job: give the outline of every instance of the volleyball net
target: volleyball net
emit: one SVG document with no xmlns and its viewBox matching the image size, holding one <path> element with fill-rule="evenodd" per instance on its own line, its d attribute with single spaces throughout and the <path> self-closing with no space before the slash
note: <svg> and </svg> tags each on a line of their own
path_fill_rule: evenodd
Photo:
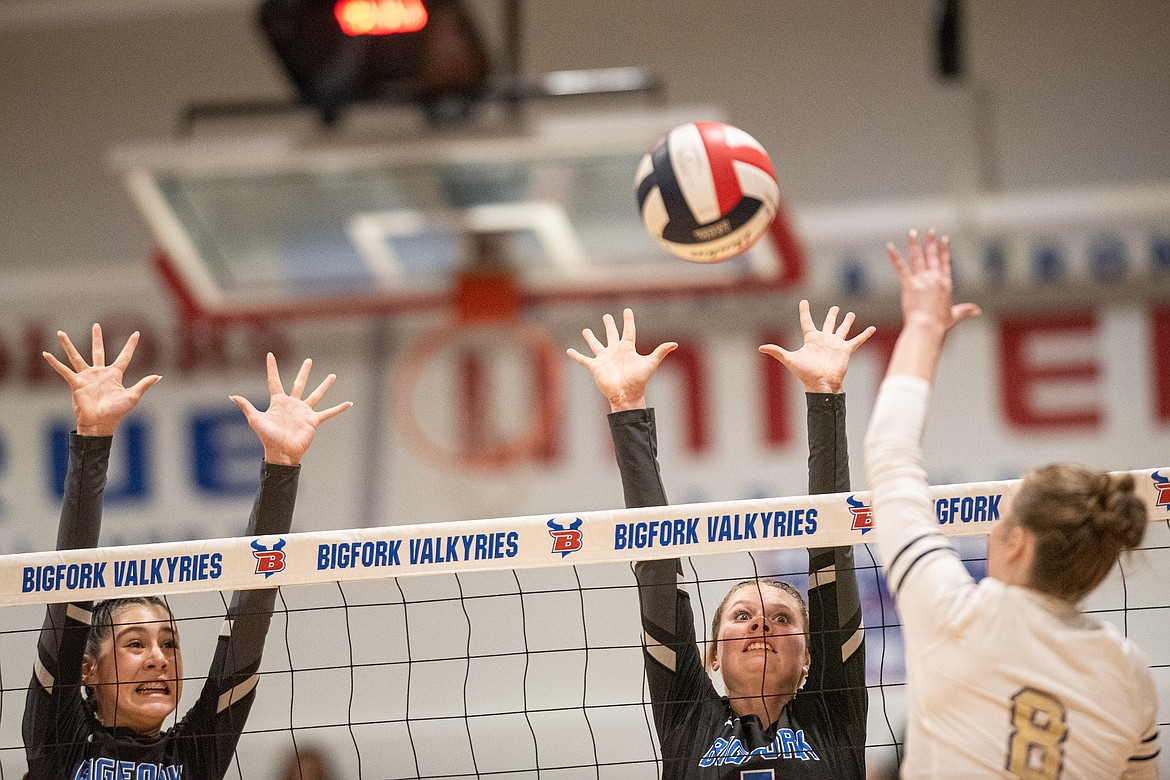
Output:
<svg viewBox="0 0 1170 780">
<path fill-rule="evenodd" d="M 700 642 L 707 641 L 712 612 L 732 584 L 753 577 L 779 577 L 807 590 L 807 547 L 854 545 L 864 612 L 869 697 L 868 762 L 876 773 L 895 767 L 902 738 L 905 675 L 898 618 L 884 585 L 874 545 L 868 492 L 859 492 L 321 532 L 0 556 L 0 780 L 21 779 L 25 766 L 20 723 L 45 604 L 139 595 L 166 595 L 179 625 L 187 684 L 176 717 L 194 704 L 233 590 L 280 587 L 255 704 L 229 776 L 249 780 L 278 779 L 285 759 L 323 747 L 338 778 L 657 778 L 659 756 L 643 671 L 638 596 L 631 563 L 648 558 L 681 558 Z M 1170 628 L 1170 468 L 1131 472 L 1150 511 L 1151 525 L 1141 552 L 1125 559 L 1084 605 L 1087 611 L 1116 624 L 1148 653 L 1163 701 L 1160 723 L 1170 723 L 1170 652 L 1162 638 Z M 985 573 L 985 536 L 1019 482 L 1014 480 L 933 487 L 937 520 L 976 577 Z"/>
</svg>

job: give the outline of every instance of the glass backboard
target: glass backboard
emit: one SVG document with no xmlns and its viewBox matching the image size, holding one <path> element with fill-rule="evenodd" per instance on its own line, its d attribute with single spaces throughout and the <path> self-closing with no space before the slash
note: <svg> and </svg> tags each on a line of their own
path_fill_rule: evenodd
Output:
<svg viewBox="0 0 1170 780">
<path fill-rule="evenodd" d="M 527 301 L 589 296 L 735 293 L 782 286 L 786 275 L 782 255 L 768 238 L 740 256 L 716 265 L 695 265 L 667 253 L 644 231 L 635 205 L 634 176 L 639 158 L 675 124 L 722 118 L 712 109 L 643 109 L 631 111 L 539 117 L 528 120 L 522 130 L 476 135 L 439 134 L 391 139 L 375 144 L 302 143 L 274 137 L 182 141 L 120 149 L 112 161 L 157 238 L 172 279 L 204 315 L 226 318 L 272 315 L 308 316 L 383 313 L 449 305 L 455 279 L 473 255 L 471 237 L 486 232 L 504 240 L 505 254 Z"/>
</svg>

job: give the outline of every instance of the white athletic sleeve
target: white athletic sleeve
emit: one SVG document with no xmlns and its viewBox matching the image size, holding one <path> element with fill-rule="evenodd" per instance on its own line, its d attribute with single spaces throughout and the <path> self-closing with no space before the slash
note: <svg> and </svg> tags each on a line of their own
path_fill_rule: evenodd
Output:
<svg viewBox="0 0 1170 780">
<path fill-rule="evenodd" d="M 928 490 L 921 443 L 931 386 L 926 380 L 910 375 L 887 376 L 880 387 L 865 442 L 865 457 L 878 546 L 889 589 L 895 599 L 909 642 L 916 637 L 928 638 L 948 624 L 961 624 L 969 611 L 956 602 L 971 591 L 973 581 L 952 546 L 940 531 Z"/>
<path fill-rule="evenodd" d="M 1160 754 L 1159 739 L 1159 733 L 1157 725 L 1157 706 L 1156 697 L 1151 693 L 1150 700 L 1152 705 L 1151 710 L 1150 725 L 1138 751 L 1130 759 L 1127 767 L 1121 776 L 1121 780 L 1158 780 L 1160 776 L 1159 772 L 1158 759 Z M 1156 690 L 1152 676 L 1147 671 L 1143 680 L 1146 684 L 1146 690 L 1151 691 Z"/>
</svg>

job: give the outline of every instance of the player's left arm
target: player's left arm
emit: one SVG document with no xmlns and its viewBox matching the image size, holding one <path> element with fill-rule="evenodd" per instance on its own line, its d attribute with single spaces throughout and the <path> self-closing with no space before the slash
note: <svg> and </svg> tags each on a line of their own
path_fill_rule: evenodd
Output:
<svg viewBox="0 0 1170 780">
<path fill-rule="evenodd" d="M 664 752 L 671 752 L 678 741 L 674 738 L 693 714 L 692 706 L 694 702 L 717 696 L 706 672 L 698 646 L 690 598 L 680 581 L 680 562 L 676 559 L 639 560 L 634 564 L 643 634 L 643 660 L 655 723 Z M 609 414 L 609 422 L 627 507 L 664 506 L 668 503 L 657 460 L 657 441 L 653 409 L 632 409 Z"/>
<path fill-rule="evenodd" d="M 636 324 L 631 308 L 623 311 L 623 325 L 620 335 L 614 318 L 607 313 L 603 318 L 605 345 L 587 328 L 582 333 L 594 356 L 588 357 L 574 349 L 567 350 L 568 355 L 588 369 L 610 406 L 609 422 L 627 507 L 662 506 L 668 504 L 658 464 L 654 410 L 647 408 L 645 394 L 648 381 L 664 357 L 677 346 L 673 341 L 661 344 L 648 355 L 640 355 L 636 348 Z M 693 614 L 687 592 L 679 585 L 679 562 L 675 559 L 636 561 L 635 568 L 643 633 L 643 656 L 657 733 L 664 751 L 671 752 L 672 735 L 679 734 L 680 720 L 690 716 L 692 702 L 715 694 L 697 646 Z"/>
<path fill-rule="evenodd" d="M 246 532 L 247 536 L 280 536 L 290 532 L 301 462 L 320 424 L 351 407 L 349 401 L 319 412 L 315 409 L 335 379 L 332 374 L 302 400 L 312 361 L 305 360 L 289 393 L 285 393 L 273 355 L 267 355 L 270 401 L 267 410 L 259 413 L 243 396 L 230 397 L 241 408 L 264 447 L 260 489 L 253 506 Z M 276 589 L 238 591 L 233 596 L 200 700 L 184 720 L 183 728 L 189 735 L 214 736 L 214 745 L 191 743 L 205 760 L 208 751 L 214 750 L 216 771 L 226 771 L 254 699 L 262 653 L 276 598 Z"/>
<path fill-rule="evenodd" d="M 809 549 L 809 642 L 812 659 L 806 690 L 821 692 L 829 703 L 834 722 L 849 735 L 849 744 L 864 750 L 868 700 L 866 685 L 864 632 L 862 612 L 853 548 L 848 546 Z M 845 430 L 845 394 L 809 394 L 807 398 L 810 453 L 809 464 L 809 490 L 811 494 L 848 491 L 850 487 L 847 445 Z"/>
<path fill-rule="evenodd" d="M 914 231 L 909 235 L 908 263 L 891 243 L 887 247 L 890 260 L 901 282 L 903 326 L 896 343 L 887 372 L 877 395 L 865 441 L 865 457 L 875 519 L 875 533 L 890 593 L 894 595 L 909 644 L 918 636 L 932 636 L 954 618 L 954 603 L 973 581 L 954 548 L 939 530 L 929 493 L 921 442 L 931 390 L 947 334 L 959 322 L 980 312 L 973 303 L 953 304 L 949 241 L 930 230 L 924 245 Z"/>
</svg>

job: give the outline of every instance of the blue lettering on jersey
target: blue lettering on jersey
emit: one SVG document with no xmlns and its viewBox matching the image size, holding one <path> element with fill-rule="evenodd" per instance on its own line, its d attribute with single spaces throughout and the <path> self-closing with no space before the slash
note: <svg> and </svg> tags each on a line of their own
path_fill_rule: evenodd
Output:
<svg viewBox="0 0 1170 780">
<path fill-rule="evenodd" d="M 699 767 L 731 765 L 739 765 L 751 758 L 761 758 L 767 760 L 783 759 L 820 760 L 813 747 L 808 743 L 802 730 L 794 730 L 783 728 L 778 730 L 775 738 L 769 745 L 753 749 L 749 753 L 744 747 L 739 738 L 734 738 L 729 741 L 721 737 L 717 738 L 699 761 Z"/>
<path fill-rule="evenodd" d="M 106 758 L 94 758 L 79 762 L 71 780 L 183 780 L 183 767 L 179 765 L 150 764 Z"/>
</svg>

